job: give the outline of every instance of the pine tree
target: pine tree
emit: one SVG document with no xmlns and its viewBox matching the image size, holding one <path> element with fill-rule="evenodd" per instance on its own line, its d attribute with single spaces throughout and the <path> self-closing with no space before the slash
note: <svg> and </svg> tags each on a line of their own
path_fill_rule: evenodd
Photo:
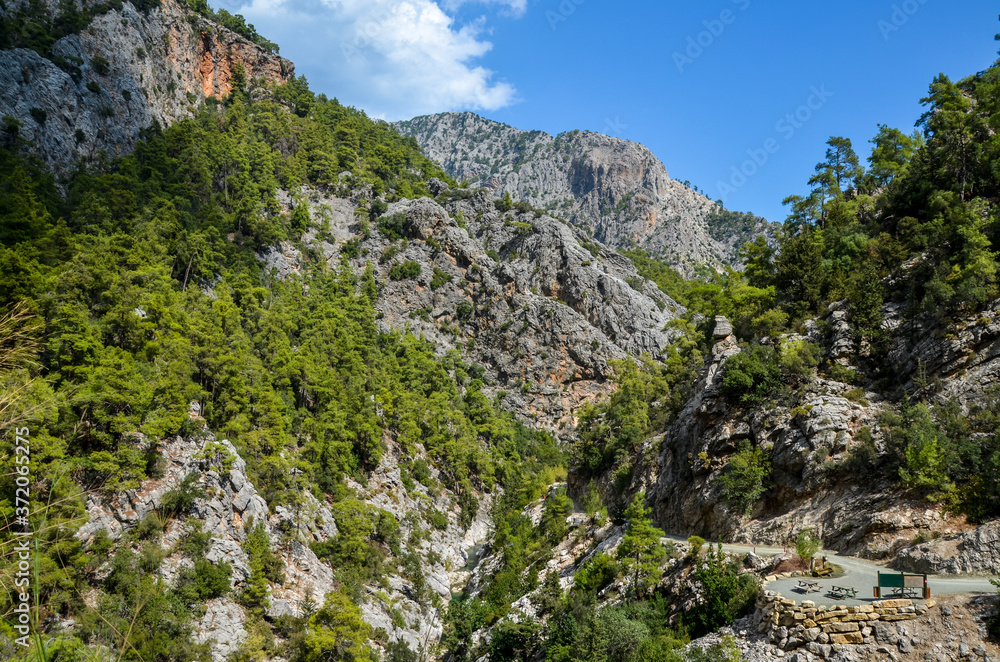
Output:
<svg viewBox="0 0 1000 662">
<path fill-rule="evenodd" d="M 659 581 L 658 568 L 666 556 L 666 550 L 660 542 L 664 534 L 661 530 L 653 526 L 649 517 L 651 510 L 644 507 L 645 491 L 640 491 L 634 498 L 624 514 L 627 522 L 627 530 L 617 551 L 617 557 L 624 567 L 627 574 L 631 574 L 633 595 L 641 600 Z"/>
</svg>

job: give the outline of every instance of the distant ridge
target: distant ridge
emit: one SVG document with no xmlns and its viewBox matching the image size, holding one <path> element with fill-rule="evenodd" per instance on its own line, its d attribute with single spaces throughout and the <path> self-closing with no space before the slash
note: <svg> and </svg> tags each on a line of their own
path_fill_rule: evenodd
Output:
<svg viewBox="0 0 1000 662">
<path fill-rule="evenodd" d="M 395 125 L 401 133 L 414 137 L 428 156 L 438 161 L 455 179 L 492 190 L 499 197 L 508 192 L 516 201 L 523 200 L 589 229 L 597 239 L 615 248 L 641 248 L 670 264 L 689 277 L 703 266 L 718 270 L 726 266 L 739 267 L 738 249 L 744 242 L 770 230 L 771 225 L 762 218 L 726 210 L 688 186 L 670 178 L 665 165 L 649 150 L 640 144 L 595 133 L 572 131 L 555 137 L 540 131 L 524 131 L 468 113 L 446 113 L 415 118 Z"/>
</svg>

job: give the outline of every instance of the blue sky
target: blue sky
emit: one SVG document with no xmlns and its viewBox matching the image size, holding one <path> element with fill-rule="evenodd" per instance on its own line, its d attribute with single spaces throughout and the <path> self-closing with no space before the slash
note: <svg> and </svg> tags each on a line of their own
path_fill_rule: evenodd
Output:
<svg viewBox="0 0 1000 662">
<path fill-rule="evenodd" d="M 690 181 L 714 199 L 723 198 L 728 208 L 751 211 L 777 221 L 784 219 L 783 197 L 803 192 L 814 165 L 823 157 L 828 136 L 847 135 L 864 159 L 879 122 L 910 131 L 923 110 L 919 102 L 937 72 L 960 78 L 988 67 L 997 58 L 998 5 L 986 0 L 919 0 L 780 3 L 749 0 L 610 2 L 603 0 L 252 0 L 216 0 L 214 4 L 244 14 L 265 36 L 277 42 L 314 89 L 390 121 L 435 112 L 467 109 L 520 128 L 557 132 L 583 128 L 644 143 L 665 163 L 673 178 Z"/>
</svg>

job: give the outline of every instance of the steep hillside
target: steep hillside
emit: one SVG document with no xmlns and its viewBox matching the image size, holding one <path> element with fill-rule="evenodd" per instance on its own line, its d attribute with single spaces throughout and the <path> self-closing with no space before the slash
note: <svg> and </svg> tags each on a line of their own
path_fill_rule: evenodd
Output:
<svg viewBox="0 0 1000 662">
<path fill-rule="evenodd" d="M 61 3 L 18 0 L 0 8 L 3 33 L 0 38 L 0 117 L 5 118 L 5 140 L 25 139 L 46 163 L 62 172 L 81 159 L 91 161 L 103 154 L 112 158 L 129 153 L 143 131 L 155 122 L 164 127 L 191 116 L 206 98 L 224 99 L 243 80 L 259 79 L 274 84 L 292 79 L 295 65 L 264 46 L 190 10 L 179 0 L 105 3 L 86 2 L 81 11 Z"/>
<path fill-rule="evenodd" d="M 523 131 L 468 113 L 444 113 L 395 124 L 403 134 L 415 137 L 427 155 L 441 163 L 450 176 L 478 187 L 485 187 L 501 198 L 505 194 L 567 219 L 591 232 L 598 240 L 615 248 L 641 248 L 690 276 L 701 266 L 718 269 L 725 265 L 738 265 L 738 247 L 771 228 L 764 220 L 750 215 L 730 212 L 685 185 L 670 178 L 664 165 L 643 145 L 598 134 L 574 131 L 554 137 L 539 131 Z"/>
<path fill-rule="evenodd" d="M 369 271 L 379 284 L 377 304 L 382 330 L 414 333 L 431 341 L 438 354 L 456 353 L 485 381 L 490 394 L 503 393 L 503 406 L 526 420 L 570 440 L 580 404 L 604 397 L 614 389 L 615 362 L 642 355 L 660 356 L 679 334 L 671 326 L 686 310 L 639 275 L 633 265 L 615 252 L 587 241 L 577 229 L 541 213 L 502 209 L 485 190 L 449 189 L 442 181 L 431 182 L 438 199 L 405 200 L 390 204 L 383 214 L 372 213 L 370 222 L 358 221 L 356 200 L 330 197 L 315 191 L 302 191 L 298 203 L 285 196 L 291 214 L 296 204 L 308 208 L 315 222 L 324 224 L 303 235 L 303 251 L 288 243 L 262 253 L 266 268 L 285 276 L 300 272 L 306 259 L 303 254 L 314 250 L 330 263 L 343 259 L 359 274 Z"/>
</svg>

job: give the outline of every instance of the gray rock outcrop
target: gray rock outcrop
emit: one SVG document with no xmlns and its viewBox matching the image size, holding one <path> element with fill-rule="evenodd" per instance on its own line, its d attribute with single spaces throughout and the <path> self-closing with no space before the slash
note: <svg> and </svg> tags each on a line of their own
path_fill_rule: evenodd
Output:
<svg viewBox="0 0 1000 662">
<path fill-rule="evenodd" d="M 302 238 L 330 263 L 338 259 L 349 242 L 357 241 L 355 256 L 348 260 L 358 274 L 370 264 L 379 287 L 377 308 L 381 330 L 409 330 L 432 341 L 440 354 L 456 349 L 468 364 L 481 368 L 490 392 L 505 391 L 505 407 L 567 439 L 575 424 L 575 412 L 580 404 L 608 394 L 612 389 L 613 361 L 649 354 L 656 358 L 677 336 L 669 324 L 686 311 L 638 273 L 630 261 L 614 251 L 586 240 L 578 229 L 549 216 L 497 210 L 488 191 L 466 191 L 441 203 L 427 198 L 393 203 L 381 218 L 403 219 L 406 237 L 393 240 L 371 226 L 366 236 L 354 210 L 365 202 L 325 196 L 313 191 L 302 192 L 315 223 L 325 223 L 322 238 L 313 227 Z M 299 270 L 302 256 L 290 245 L 268 249 L 259 256 L 269 271 L 288 278 Z M 417 277 L 394 280 L 390 275 L 394 266 L 411 261 L 420 267 Z M 290 205 L 290 195 L 278 196 Z"/>
<path fill-rule="evenodd" d="M 720 389 L 725 361 L 742 350 L 731 335 L 716 343 L 699 377 L 693 395 L 674 423 L 662 434 L 651 440 L 652 449 L 659 450 L 658 459 L 640 467 L 633 478 L 633 492 L 645 487 L 656 522 L 669 533 L 740 542 L 781 545 L 793 543 L 801 528 L 810 527 L 823 538 L 826 548 L 872 557 L 887 557 L 902 547 L 920 530 L 953 531 L 961 524 L 938 508 L 911 501 L 896 493 L 892 476 L 836 477 L 836 468 L 857 444 L 856 436 L 864 427 L 878 439 L 880 415 L 887 406 L 875 395 L 829 379 L 820 378 L 803 386 L 793 397 L 766 407 L 736 406 L 721 396 Z M 744 518 L 723 496 L 720 477 L 728 471 L 728 462 L 744 439 L 761 449 L 773 468 L 767 491 L 749 518 Z"/>
<path fill-rule="evenodd" d="M 176 437 L 158 446 L 166 465 L 160 478 L 146 480 L 138 488 L 113 495 L 91 494 L 87 501 L 88 521 L 76 535 L 87 542 L 101 529 L 113 539 L 129 542 L 122 536 L 152 514 L 161 513 L 166 495 L 182 486 L 186 478 L 195 477 L 191 486 L 202 491 L 188 514 L 211 536 L 205 558 L 214 564 L 227 563 L 232 567 L 231 586 L 238 592 L 252 576 L 247 555 L 242 548 L 248 522 L 265 523 L 271 547 L 283 561 L 284 583 L 270 585 L 269 617 L 301 616 L 307 600 L 319 607 L 327 594 L 339 588 L 333 568 L 315 555 L 309 543 L 326 541 L 340 534 L 330 507 L 306 490 L 295 507 L 277 506 L 272 510 L 249 479 L 245 462 L 229 440 L 217 440 L 210 432 L 186 437 Z M 428 587 L 426 595 L 414 589 L 414 579 L 391 574 L 387 578 L 388 586 L 367 586 L 368 598 L 360 605 L 364 619 L 374 627 L 384 629 L 390 641 L 404 640 L 413 651 L 426 650 L 440 639 L 444 626 L 441 613 L 433 604 L 447 604 L 453 592 L 468 582 L 468 551 L 483 545 L 490 535 L 490 495 L 480 495 L 480 509 L 469 527 L 459 524 L 457 501 L 447 488 L 432 492 L 422 485 L 406 489 L 399 467 L 399 450 L 392 446 L 364 485 L 347 481 L 361 502 L 392 514 L 400 524 L 400 536 L 408 542 L 406 551 L 420 556 L 420 585 Z M 222 662 L 246 640 L 246 614 L 230 597 L 209 601 L 195 631 L 197 643 L 209 643 L 214 662 Z M 172 520 L 161 537 L 161 545 L 168 554 L 158 572 L 165 581 L 172 584 L 181 568 L 192 564 L 175 546 L 185 529 L 180 521 Z M 423 527 L 422 522 L 431 509 L 448 516 L 444 527 Z"/>
<path fill-rule="evenodd" d="M 901 550 L 895 559 L 894 566 L 908 572 L 943 574 L 978 574 L 995 575 L 1000 574 L 1000 521 L 995 521 L 978 527 L 971 531 L 957 535 L 929 541 Z"/>
<path fill-rule="evenodd" d="M 193 114 L 198 105 L 208 97 L 224 98 L 231 92 L 237 69 L 242 68 L 246 80 L 259 79 L 272 83 L 288 81 L 294 74 L 294 65 L 229 30 L 190 11 L 176 0 L 164 0 L 161 5 L 144 14 L 128 2 L 94 18 L 86 29 L 58 40 L 51 48 L 51 56 L 63 63 L 63 67 L 31 50 L 20 48 L 0 51 L 0 117 L 8 116 L 20 122 L 19 137 L 30 142 L 32 150 L 59 173 L 80 159 L 93 160 L 103 153 L 113 158 L 130 152 L 143 131 L 155 122 L 164 127 Z M 23 0 L 0 10 L 4 15 L 28 3 Z M 53 12 L 59 12 L 58 3 L 51 3 Z"/>
<path fill-rule="evenodd" d="M 205 612 L 197 626 L 194 642 L 198 644 L 209 643 L 213 662 L 223 662 L 239 649 L 248 637 L 245 627 L 247 620 L 245 612 L 238 604 L 227 598 L 216 598 L 205 603 Z"/>
</svg>

